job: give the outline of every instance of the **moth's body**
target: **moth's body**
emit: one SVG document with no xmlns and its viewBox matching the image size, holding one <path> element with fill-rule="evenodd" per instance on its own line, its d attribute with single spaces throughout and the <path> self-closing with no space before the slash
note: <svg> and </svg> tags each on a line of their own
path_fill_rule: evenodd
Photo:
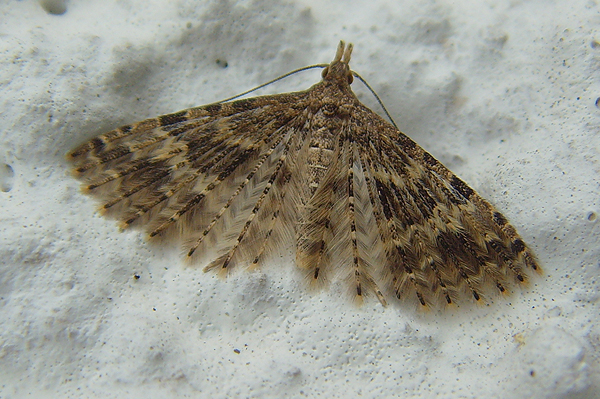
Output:
<svg viewBox="0 0 600 399">
<path fill-rule="evenodd" d="M 416 143 L 360 103 L 350 88 L 354 76 L 349 67 L 352 48 L 341 43 L 333 62 L 323 70 L 323 81 L 302 92 L 260 97 L 200 107 L 125 126 L 98 137 L 73 150 L 68 156 L 76 164 L 75 173 L 85 179 L 84 189 L 106 201 L 101 209 L 123 220 L 122 226 L 146 225 L 151 236 L 175 235 L 184 239 L 188 258 L 212 248 L 218 253 L 206 269 L 229 270 L 238 263 L 257 265 L 263 263 L 271 249 L 292 238 L 296 244 L 296 261 L 313 284 L 321 285 L 335 275 L 348 280 L 357 299 L 374 292 L 383 304 L 389 292 L 400 298 L 415 298 L 420 304 L 452 303 L 464 293 L 478 301 L 487 290 L 505 292 L 508 285 L 526 282 L 525 267 L 540 270 L 532 253 L 503 216 Z"/>
</svg>

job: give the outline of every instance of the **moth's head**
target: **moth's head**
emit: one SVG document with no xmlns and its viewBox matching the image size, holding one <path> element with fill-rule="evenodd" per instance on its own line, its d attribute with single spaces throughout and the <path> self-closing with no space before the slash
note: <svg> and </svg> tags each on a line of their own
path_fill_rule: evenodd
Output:
<svg viewBox="0 0 600 399">
<path fill-rule="evenodd" d="M 345 45 L 344 41 L 340 41 L 336 55 L 331 63 L 323 69 L 322 76 L 324 81 L 334 82 L 338 82 L 343 85 L 347 85 L 353 83 L 353 76 L 349 66 L 351 55 L 353 48 L 352 44 Z"/>
</svg>

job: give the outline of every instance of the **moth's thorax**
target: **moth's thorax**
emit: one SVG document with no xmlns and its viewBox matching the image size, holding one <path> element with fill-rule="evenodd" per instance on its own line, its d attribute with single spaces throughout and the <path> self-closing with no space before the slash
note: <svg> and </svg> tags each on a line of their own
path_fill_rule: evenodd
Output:
<svg viewBox="0 0 600 399">
<path fill-rule="evenodd" d="M 313 123 L 328 125 L 333 128 L 338 125 L 334 122 L 337 120 L 340 121 L 346 119 L 351 116 L 352 110 L 356 107 L 358 100 L 348 84 L 341 86 L 335 82 L 323 81 L 311 88 L 310 93 L 309 109 L 316 119 Z"/>
<path fill-rule="evenodd" d="M 313 112 L 317 113 L 320 109 L 325 116 L 332 116 L 343 117 L 348 114 L 351 109 L 358 101 L 350 86 L 352 76 L 348 64 L 341 62 L 336 62 L 327 67 L 323 73 L 323 80 L 310 89 L 312 99 L 310 102 L 313 106 Z"/>
</svg>

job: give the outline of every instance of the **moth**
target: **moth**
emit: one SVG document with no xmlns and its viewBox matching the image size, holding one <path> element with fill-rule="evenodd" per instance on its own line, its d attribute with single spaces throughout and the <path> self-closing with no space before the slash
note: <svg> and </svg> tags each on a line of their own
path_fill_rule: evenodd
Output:
<svg viewBox="0 0 600 399">
<path fill-rule="evenodd" d="M 451 304 L 466 298 L 477 301 L 494 291 L 502 293 L 527 282 L 529 270 L 541 271 L 534 254 L 503 215 L 454 174 L 393 125 L 360 103 L 350 86 L 357 74 L 348 67 L 353 47 L 341 41 L 333 61 L 322 69 L 322 81 L 304 91 L 221 102 L 176 112 L 121 127 L 94 138 L 69 152 L 66 158 L 74 164 L 74 175 L 83 181 L 83 191 L 102 201 L 100 211 L 121 221 L 120 227 L 143 226 L 151 238 L 175 238 L 183 240 L 186 258 L 196 262 L 208 256 L 206 270 L 217 270 L 224 275 L 237 266 L 256 267 L 268 260 L 277 249 L 289 244 L 295 247 L 296 263 L 312 286 L 321 287 L 332 280 L 343 281 L 356 301 L 373 294 L 385 305 L 393 297 L 427 306 Z"/>
</svg>

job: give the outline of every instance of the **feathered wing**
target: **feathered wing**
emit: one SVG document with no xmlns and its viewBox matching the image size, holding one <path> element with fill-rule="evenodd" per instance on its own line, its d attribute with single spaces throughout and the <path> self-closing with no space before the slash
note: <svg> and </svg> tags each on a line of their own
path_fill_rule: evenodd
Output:
<svg viewBox="0 0 600 399">
<path fill-rule="evenodd" d="M 246 238 L 245 255 L 257 260 L 265 254 L 267 240 L 272 233 L 280 214 L 285 195 L 285 187 L 294 164 L 302 162 L 306 117 L 306 92 L 285 95 L 267 96 L 195 108 L 125 126 L 97 137 L 71 151 L 67 156 L 75 165 L 74 173 L 84 181 L 83 190 L 103 200 L 101 210 L 122 221 L 122 226 L 138 225 L 146 228 L 150 236 L 165 236 L 182 237 L 186 243 L 186 254 L 190 257 L 209 251 L 218 259 L 208 267 L 226 269 L 233 264 L 241 242 Z"/>
<path fill-rule="evenodd" d="M 339 278 L 348 281 L 351 293 L 359 304 L 368 293 L 375 293 L 382 303 L 387 304 L 376 280 L 382 252 L 376 224 L 373 219 L 373 211 L 366 183 L 360 155 L 362 151 L 356 138 L 361 132 L 345 118 L 329 118 L 321 112 L 314 116 L 314 125 L 323 128 L 315 130 L 312 134 L 308 167 L 312 172 L 306 179 L 312 192 L 306 204 L 300 204 L 297 251 L 297 265 L 305 271 L 307 278 L 313 285 L 322 286 L 332 278 Z"/>
<path fill-rule="evenodd" d="M 538 269 L 536 259 L 506 218 L 413 141 L 358 102 L 348 118 L 332 118 L 324 114 L 325 108 L 310 107 L 309 91 L 283 95 L 267 96 L 191 109 L 127 125 L 92 139 L 67 155 L 75 165 L 74 173 L 84 181 L 83 190 L 103 200 L 101 211 L 120 219 L 124 228 L 132 225 L 145 226 L 150 236 L 183 238 L 186 257 L 211 256 L 206 270 L 226 272 L 239 263 L 255 266 L 262 263 L 276 243 L 297 241 L 297 263 L 313 286 L 321 287 L 333 279 L 344 279 L 357 302 L 372 293 L 385 305 L 387 291 L 399 298 L 415 298 L 423 305 L 454 302 L 466 290 L 478 301 L 491 286 L 503 293 L 512 282 L 526 282 L 525 268 Z"/>
<path fill-rule="evenodd" d="M 357 136 L 363 149 L 360 155 L 369 194 L 385 255 L 381 276 L 384 286 L 399 298 L 416 298 L 423 305 L 454 302 L 462 292 L 469 292 L 477 301 L 492 287 L 502 293 L 512 284 L 526 282 L 525 268 L 539 269 L 535 257 L 503 215 L 496 210 L 462 181 L 409 138 L 361 104 L 355 108 L 354 122 L 363 133 Z"/>
<path fill-rule="evenodd" d="M 207 269 L 225 273 L 240 263 L 252 266 L 260 265 L 279 243 L 296 243 L 296 262 L 313 286 L 320 287 L 336 277 L 348 282 L 350 292 L 359 303 L 365 295 L 374 294 L 385 305 L 387 293 L 423 304 L 453 303 L 465 292 L 478 301 L 490 290 L 504 292 L 512 285 L 526 282 L 525 269 L 539 270 L 535 257 L 504 216 L 413 141 L 360 103 L 349 88 L 353 77 L 348 66 L 352 47 L 341 42 L 333 62 L 323 71 L 323 81 L 304 92 L 266 96 L 194 108 L 118 128 L 84 143 L 66 156 L 75 165 L 74 174 L 84 181 L 83 190 L 103 201 L 101 211 L 120 219 L 122 227 L 145 226 L 150 236 L 183 238 L 187 259 L 209 256 Z"/>
</svg>

